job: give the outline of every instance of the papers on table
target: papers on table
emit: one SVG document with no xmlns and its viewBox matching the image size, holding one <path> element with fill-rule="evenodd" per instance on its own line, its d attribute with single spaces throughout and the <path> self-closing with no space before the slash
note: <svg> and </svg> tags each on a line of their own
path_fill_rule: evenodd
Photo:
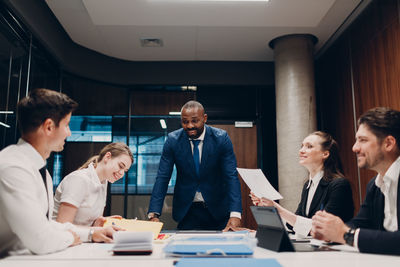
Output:
<svg viewBox="0 0 400 267">
<path fill-rule="evenodd" d="M 136 232 L 118 231 L 113 234 L 113 239 L 115 244 L 112 250 L 113 250 L 114 254 L 118 255 L 127 254 L 133 254 L 146 255 L 152 253 L 152 249 L 153 233 L 151 232 Z"/>
<path fill-rule="evenodd" d="M 104 226 L 110 226 L 115 225 L 120 227 L 126 230 L 126 231 L 135 232 L 152 232 L 153 234 L 153 239 L 157 238 L 162 228 L 163 224 L 162 222 L 154 222 L 141 220 L 131 219 L 123 219 L 111 218 L 107 218 L 105 224 L 104 222 Z"/>
<path fill-rule="evenodd" d="M 264 197 L 271 200 L 276 200 L 281 199 L 283 198 L 281 194 L 275 190 L 264 175 L 261 169 L 251 169 L 237 168 L 238 171 L 243 180 L 254 194 L 258 197 Z"/>
</svg>

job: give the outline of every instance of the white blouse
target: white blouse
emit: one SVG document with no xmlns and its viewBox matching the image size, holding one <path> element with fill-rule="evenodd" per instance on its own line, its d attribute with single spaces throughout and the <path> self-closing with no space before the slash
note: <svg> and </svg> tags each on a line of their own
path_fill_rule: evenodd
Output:
<svg viewBox="0 0 400 267">
<path fill-rule="evenodd" d="M 68 203 L 78 208 L 73 224 L 80 225 L 90 226 L 93 224 L 94 220 L 103 215 L 104 208 L 106 204 L 107 190 L 107 181 L 102 184 L 99 179 L 92 163 L 86 169 L 78 170 L 71 173 L 64 178 L 59 185 L 56 191 L 54 199 L 54 206 L 53 219 L 57 218 L 59 207 L 62 202 Z"/>
</svg>

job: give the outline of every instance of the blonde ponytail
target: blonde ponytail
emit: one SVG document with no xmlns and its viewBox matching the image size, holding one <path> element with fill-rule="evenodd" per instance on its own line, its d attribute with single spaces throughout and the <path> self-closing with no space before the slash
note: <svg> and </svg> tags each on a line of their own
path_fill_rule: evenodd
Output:
<svg viewBox="0 0 400 267">
<path fill-rule="evenodd" d="M 98 162 L 99 155 L 94 155 L 96 156 L 93 156 L 90 158 L 80 167 L 79 166 L 78 170 L 84 169 L 89 167 L 88 166 L 91 164 L 89 163 L 93 163 L 94 165 L 94 167 L 96 167 Z"/>
</svg>

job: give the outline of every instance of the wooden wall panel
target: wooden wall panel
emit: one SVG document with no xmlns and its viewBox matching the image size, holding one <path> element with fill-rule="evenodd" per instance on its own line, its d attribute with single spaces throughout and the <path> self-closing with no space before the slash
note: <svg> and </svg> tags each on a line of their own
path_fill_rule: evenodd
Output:
<svg viewBox="0 0 400 267">
<path fill-rule="evenodd" d="M 195 92 L 191 91 L 179 91 L 175 92 L 167 91 L 132 91 L 132 115 L 168 115 L 170 111 L 180 111 L 182 106 L 189 100 L 195 100 Z"/>
<path fill-rule="evenodd" d="M 354 141 L 354 128 L 350 122 L 353 118 L 352 111 L 354 107 L 356 119 L 369 108 L 380 106 L 386 106 L 400 110 L 400 33 L 398 0 L 375 0 L 350 27 L 342 37 L 317 62 L 317 87 L 320 103 L 320 120 L 323 128 L 335 135 L 342 149 L 341 154 L 344 165 L 345 173 L 353 180 L 353 176 L 357 174 L 357 168 L 354 155 L 350 156 L 351 146 Z M 372 171 L 360 170 L 360 192 L 354 188 L 354 184 L 352 181 L 353 191 L 363 199 L 367 182 L 376 174 Z M 351 96 L 351 86 L 352 82 L 354 87 L 354 105 Z M 333 109 L 332 105 L 337 105 L 337 110 Z M 331 92 L 327 92 L 326 88 L 330 88 Z"/>
<path fill-rule="evenodd" d="M 129 102 L 128 101 L 129 92 L 127 88 L 120 87 L 99 83 L 90 80 L 64 75 L 62 82 L 62 91 L 73 99 L 78 102 L 79 106 L 74 115 L 126 115 L 128 111 L 127 107 Z"/>
<path fill-rule="evenodd" d="M 400 28 L 396 1 L 390 0 L 386 1 L 375 1 L 366 13 L 351 30 L 350 41 L 352 43 L 351 52 L 353 64 L 354 85 L 355 97 L 355 106 L 357 118 L 366 111 L 371 108 L 378 106 L 387 106 L 395 109 L 400 110 Z M 363 199 L 365 196 L 365 189 L 368 182 L 375 174 L 375 172 L 364 170 L 360 170 L 361 192 Z M 369 29 L 368 34 L 359 34 L 358 28 L 366 28 L 365 25 L 369 25 Z"/>
<path fill-rule="evenodd" d="M 233 125 L 212 125 L 212 126 L 226 130 L 232 141 L 233 146 L 237 161 L 237 166 L 241 168 L 257 168 L 257 129 L 256 125 L 251 128 L 237 128 Z M 249 208 L 252 204 L 251 200 L 249 196 L 250 190 L 240 177 L 242 197 L 242 218 L 243 226 L 248 228 L 255 229 L 258 227 L 253 217 Z"/>
<path fill-rule="evenodd" d="M 353 111 L 351 75 L 350 69 L 351 63 L 349 57 L 349 44 L 346 39 L 342 39 L 317 63 L 317 87 L 319 99 L 320 125 L 320 129 L 331 134 L 338 143 L 345 177 L 349 180 L 352 188 L 354 203 L 357 211 L 360 204 L 360 198 L 358 174 L 355 156 L 351 149 L 354 142 L 354 136 L 355 132 Z M 343 56 L 338 57 L 338 54 Z"/>
</svg>

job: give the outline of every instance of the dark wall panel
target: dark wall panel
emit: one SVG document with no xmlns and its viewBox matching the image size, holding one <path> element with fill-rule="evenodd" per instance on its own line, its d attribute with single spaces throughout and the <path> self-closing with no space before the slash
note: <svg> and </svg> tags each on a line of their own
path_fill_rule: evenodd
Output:
<svg viewBox="0 0 400 267">
<path fill-rule="evenodd" d="M 397 0 L 375 0 L 350 27 L 344 35 L 317 62 L 317 88 L 319 97 L 320 117 L 320 124 L 322 128 L 334 134 L 341 146 L 341 154 L 346 175 L 352 181 L 353 193 L 359 198 L 364 198 L 366 183 L 376 174 L 371 171 L 360 170 L 360 177 L 358 177 L 355 157 L 351 151 L 351 147 L 354 142 L 354 113 L 356 118 L 369 109 L 376 106 L 386 106 L 400 110 L 400 38 L 399 9 Z M 355 187 L 358 179 L 362 190 L 358 191 Z M 354 97 L 352 97 L 352 87 L 354 91 Z"/>
</svg>

